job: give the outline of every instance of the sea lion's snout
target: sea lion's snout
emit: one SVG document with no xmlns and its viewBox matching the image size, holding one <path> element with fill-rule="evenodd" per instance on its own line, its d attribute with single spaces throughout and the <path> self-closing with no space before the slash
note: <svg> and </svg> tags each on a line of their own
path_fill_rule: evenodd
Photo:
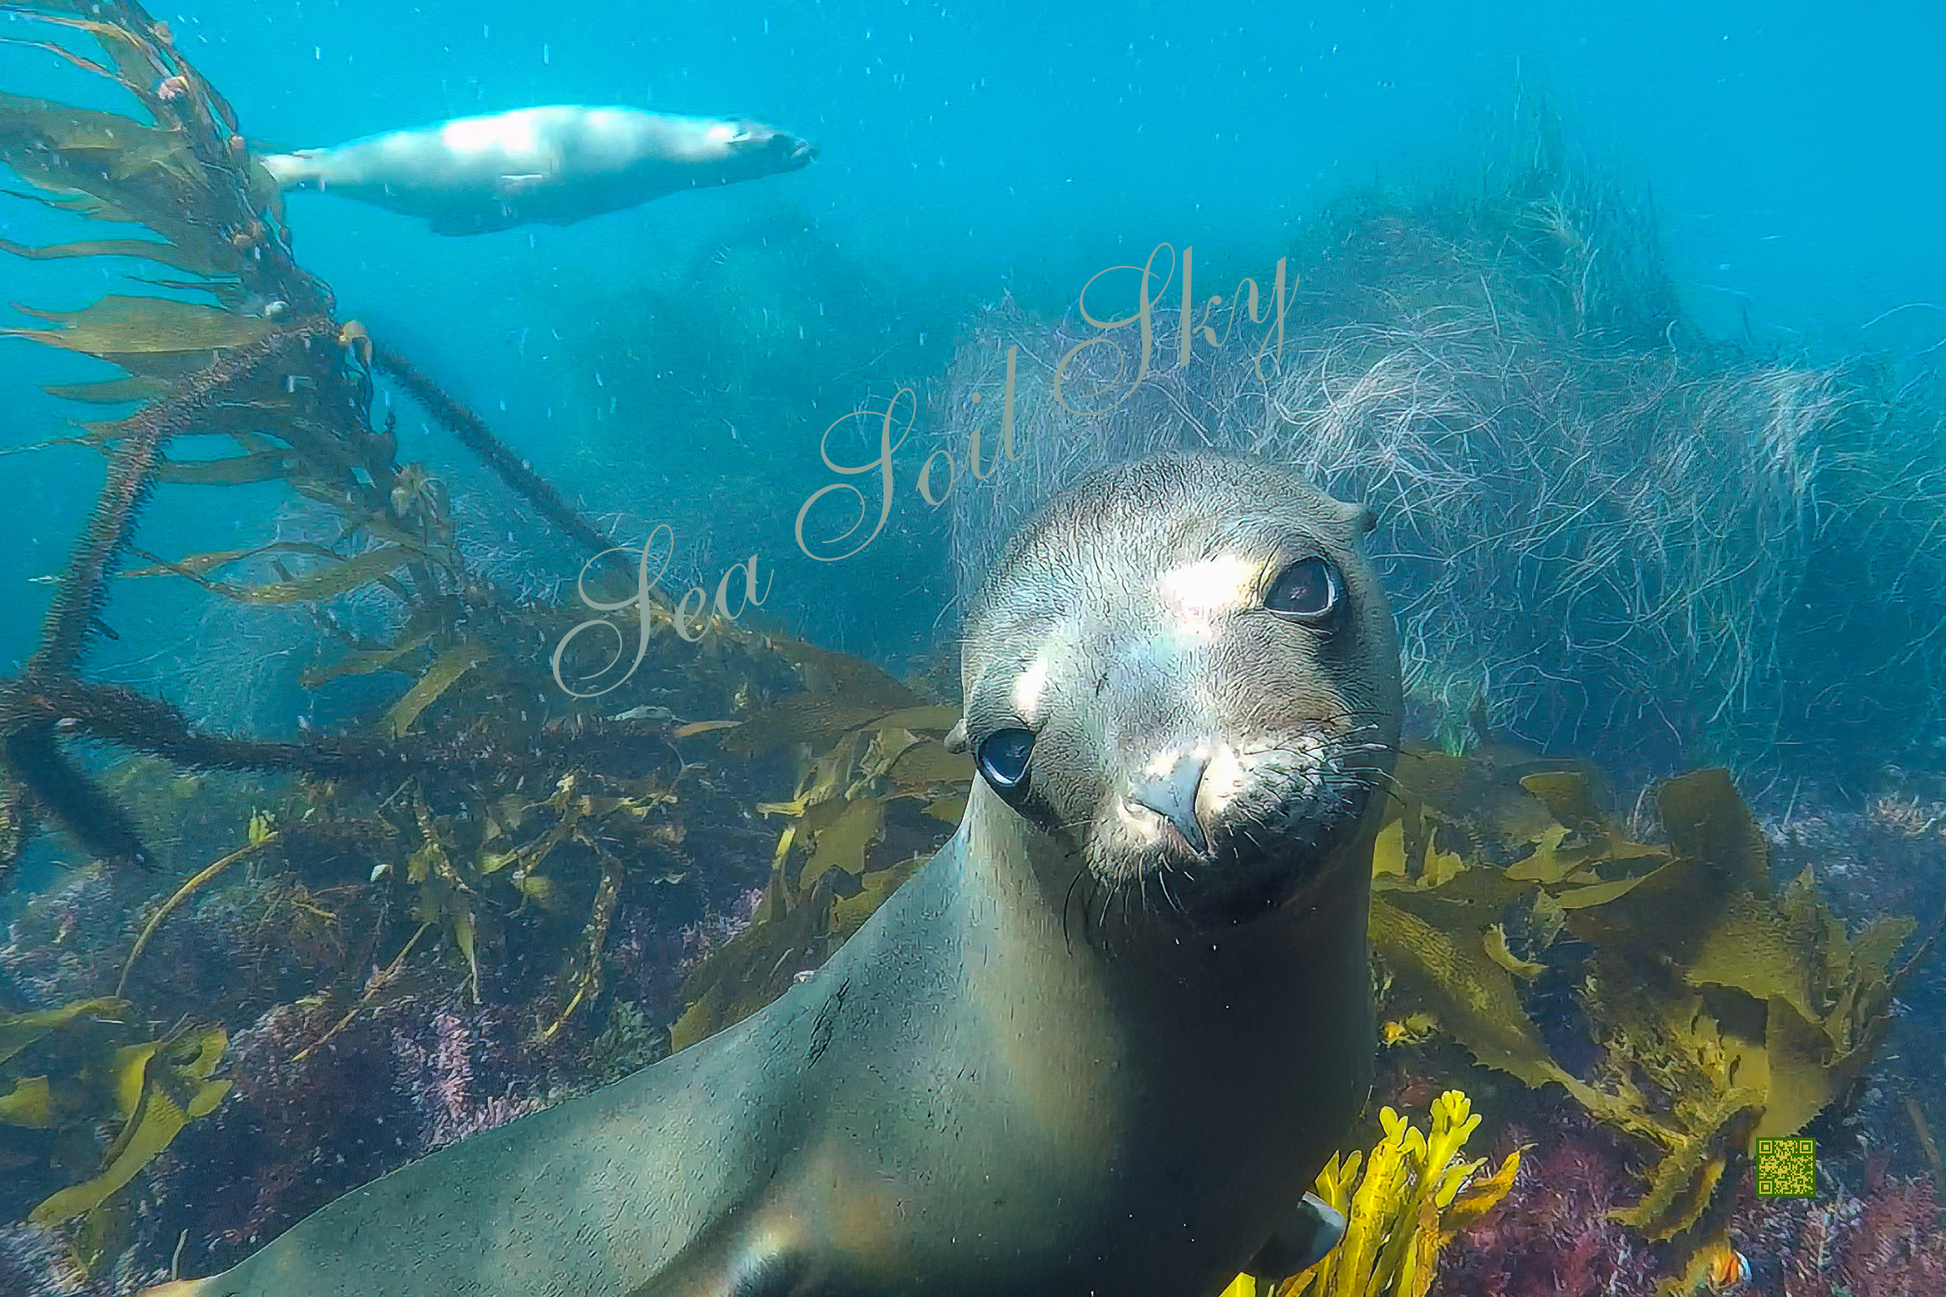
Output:
<svg viewBox="0 0 1946 1297">
<path fill-rule="evenodd" d="M 1113 815 L 1101 817 L 1089 839 L 1087 854 L 1096 876 L 1140 889 L 1153 913 L 1194 926 L 1234 924 L 1274 911 L 1325 876 L 1327 863 L 1359 830 L 1379 775 L 1362 758 L 1361 745 L 1321 729 L 1246 742 L 1204 741 L 1181 746 L 1141 765 L 1127 778 Z"/>
<path fill-rule="evenodd" d="M 733 124 L 735 133 L 729 142 L 732 153 L 750 163 L 755 163 L 764 174 L 776 174 L 801 169 L 817 159 L 820 150 L 817 144 L 783 130 L 752 119 L 736 119 Z"/>
<path fill-rule="evenodd" d="M 1131 789 L 1124 803 L 1133 813 L 1148 812 L 1173 831 L 1192 855 L 1200 858 L 1209 855 L 1209 841 L 1197 814 L 1197 800 L 1209 762 L 1206 748 L 1200 746 L 1172 754 L 1173 760 L 1165 759 L 1166 768 L 1139 779 Z"/>
<path fill-rule="evenodd" d="M 782 157 L 784 170 L 801 169 L 817 159 L 821 149 L 814 143 L 779 131 L 770 141 L 770 148 Z"/>
</svg>

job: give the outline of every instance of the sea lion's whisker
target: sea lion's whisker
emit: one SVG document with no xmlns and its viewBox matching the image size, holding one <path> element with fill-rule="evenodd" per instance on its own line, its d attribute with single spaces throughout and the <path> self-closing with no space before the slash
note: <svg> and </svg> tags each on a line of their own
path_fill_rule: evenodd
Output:
<svg viewBox="0 0 1946 1297">
<path fill-rule="evenodd" d="M 1173 870 L 1173 866 L 1165 864 L 1157 876 L 1159 889 L 1164 899 L 1175 909 L 1178 914 L 1186 914 L 1184 907 L 1170 892 L 1168 887 L 1169 875 Z"/>
</svg>

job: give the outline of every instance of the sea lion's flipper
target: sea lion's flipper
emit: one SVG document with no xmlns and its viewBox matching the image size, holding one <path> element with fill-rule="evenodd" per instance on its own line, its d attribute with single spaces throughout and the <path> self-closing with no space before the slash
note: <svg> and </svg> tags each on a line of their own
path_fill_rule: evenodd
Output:
<svg viewBox="0 0 1946 1297">
<path fill-rule="evenodd" d="M 503 201 L 511 200 L 555 183 L 555 178 L 544 172 L 515 173 L 503 174 L 498 177 L 494 185 L 494 193 Z"/>
<path fill-rule="evenodd" d="M 1346 1228 L 1345 1216 L 1313 1194 L 1307 1193 L 1300 1204 L 1289 1214 L 1245 1270 L 1262 1281 L 1276 1282 L 1309 1268 L 1325 1257 L 1343 1238 Z"/>
<path fill-rule="evenodd" d="M 754 1237 L 741 1228 L 720 1227 L 690 1245 L 642 1285 L 630 1292 L 627 1297 L 812 1297 L 822 1289 L 813 1279 L 824 1268 L 815 1266 L 803 1251 L 760 1229 Z"/>
</svg>

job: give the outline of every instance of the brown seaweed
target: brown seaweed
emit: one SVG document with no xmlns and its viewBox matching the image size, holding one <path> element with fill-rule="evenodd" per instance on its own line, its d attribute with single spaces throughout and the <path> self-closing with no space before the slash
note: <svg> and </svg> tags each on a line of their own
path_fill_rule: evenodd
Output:
<svg viewBox="0 0 1946 1297">
<path fill-rule="evenodd" d="M 1422 753 L 1401 762 L 1398 811 L 1379 839 L 1372 939 L 1389 975 L 1386 1012 L 1396 1021 L 1410 1016 L 1464 1047 L 1476 1061 L 1536 1087 L 1556 1084 L 1591 1116 L 1645 1146 L 1652 1158 L 1640 1196 L 1615 1217 L 1647 1237 L 1691 1249 L 1713 1236 L 1729 1207 L 1726 1192 L 1757 1136 L 1793 1135 L 1848 1094 L 1883 1038 L 1896 990 L 1931 949 L 1928 941 L 1896 960 L 1917 926 L 1908 918 L 1880 918 L 1854 934 L 1824 906 L 1809 873 L 1774 894 L 1765 840 L 1725 771 L 1703 770 L 1665 783 L 1657 798 L 1666 844 L 1639 843 L 1599 810 L 1585 771 L 1563 763 L 1495 763 Z M 1574 986 L 1580 1029 L 1598 1049 L 1595 1067 L 1570 1072 L 1547 1045 L 1533 1015 L 1533 978 L 1543 974 Z"/>
<path fill-rule="evenodd" d="M 36 1220 L 74 1220 L 67 1237 L 78 1262 L 96 1266 L 127 1243 L 140 1172 L 179 1131 L 220 1104 L 221 1017 L 250 1005 L 250 985 L 191 995 L 157 950 L 206 913 L 249 913 L 231 938 L 301 975 L 310 1031 L 286 1051 L 294 1066 L 396 997 L 452 977 L 477 1002 L 493 978 L 538 970 L 543 989 L 518 996 L 537 1042 L 558 1042 L 602 1010 L 617 922 L 677 890 L 712 887 L 684 849 L 687 810 L 755 799 L 740 764 L 706 782 L 687 749 L 711 747 L 745 712 L 801 687 L 791 661 L 724 618 L 711 616 L 695 641 L 670 634 L 667 601 L 652 590 L 638 611 L 651 642 L 627 686 L 593 698 L 567 698 L 550 677 L 549 652 L 586 614 L 509 595 L 466 562 L 445 483 L 401 457 L 395 427 L 372 420 L 376 383 L 391 380 L 420 402 L 545 521 L 618 570 L 636 567 L 475 416 L 356 322 L 338 319 L 329 289 L 295 263 L 274 185 L 249 155 L 232 110 L 175 48 L 168 27 L 124 0 L 25 0 L 0 6 L 11 18 L 50 26 L 55 39 L 25 42 L 133 94 L 146 119 L 0 93 L 0 157 L 33 189 L 20 196 L 117 227 L 117 237 L 1 250 L 35 259 L 138 256 L 171 269 L 175 296 L 111 294 L 78 311 L 44 312 L 14 335 L 113 364 L 121 376 L 48 390 L 87 405 L 134 402 L 132 413 L 84 422 L 65 443 L 93 447 L 107 464 L 100 491 L 56 585 L 37 649 L 20 674 L 0 682 L 0 840 L 10 865 L 43 823 L 61 828 L 131 894 L 151 886 L 116 865 L 146 860 L 173 877 L 121 936 L 119 1025 L 85 1014 L 0 1067 L 0 1114 L 53 1130 L 60 1152 L 31 1172 L 57 1189 Z M 397 690 L 335 726 L 286 740 L 217 731 L 161 697 L 87 678 L 88 655 L 120 579 L 175 580 L 195 598 L 307 611 L 324 650 L 303 683 L 326 690 L 359 677 L 398 680 Z M 204 493 L 269 482 L 328 523 L 311 540 L 278 535 L 229 551 L 168 557 L 140 547 L 143 507 L 161 491 Z M 239 771 L 192 846 L 143 840 L 153 808 L 121 793 L 148 761 L 190 784 Z M 135 1097 L 109 1102 L 107 1056 L 147 1048 Z M 77 741 L 111 753 L 105 775 L 76 760 Z M 97 1148 L 91 1133 L 107 1121 L 122 1133 Z M 178 1021 L 177 1035 L 154 1035 L 149 1020 Z M 679 700 L 686 719 L 649 700 Z"/>
</svg>

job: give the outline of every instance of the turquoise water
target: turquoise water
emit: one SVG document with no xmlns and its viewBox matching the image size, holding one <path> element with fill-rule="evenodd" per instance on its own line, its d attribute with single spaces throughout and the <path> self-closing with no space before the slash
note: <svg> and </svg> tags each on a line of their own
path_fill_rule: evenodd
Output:
<svg viewBox="0 0 1946 1297">
<path fill-rule="evenodd" d="M 567 228 L 533 227 L 480 238 L 432 239 L 416 221 L 311 195 L 292 202 L 298 255 L 336 289 L 343 312 L 407 338 L 463 399 L 502 419 L 511 441 L 602 510 L 658 519 L 672 498 L 707 492 L 709 465 L 814 473 L 813 438 L 842 392 L 922 380 L 936 371 L 967 306 L 1010 292 L 1057 310 L 1092 272 L 1171 241 L 1244 271 L 1345 191 L 1467 170 L 1512 138 L 1519 114 L 1542 101 L 1561 116 L 1568 141 L 1653 205 L 1687 310 L 1713 334 L 1826 355 L 1930 347 L 1946 324 L 1938 309 L 1940 166 L 1926 134 L 1939 113 L 1938 24 L 1923 6 L 1875 8 L 1868 18 L 1787 6 L 1655 6 L 1601 19 L 1534 6 L 1389 5 L 1350 10 L 1241 5 L 1222 9 L 886 5 L 576 7 L 569 15 L 524 8 L 279 3 L 169 14 L 187 51 L 236 105 L 246 134 L 279 147 L 315 146 L 454 116 L 551 102 L 624 103 L 678 113 L 748 113 L 819 142 L 824 153 L 811 169 L 762 183 L 678 196 Z M 847 305 L 846 330 L 784 337 L 734 376 L 662 370 L 697 391 L 770 375 L 765 424 L 745 430 L 692 409 L 678 428 L 623 356 L 606 359 L 591 329 L 619 351 L 648 327 L 627 287 L 681 274 L 718 242 L 765 221 L 808 222 L 882 292 Z M 915 607 L 882 630 L 846 624 L 846 642 L 896 653 L 928 636 Z M 786 279 L 761 286 L 777 309 L 807 308 L 849 286 Z M 795 569 L 793 615 L 826 627 L 816 574 Z M 577 468 L 576 450 L 594 434 L 635 473 Z M 32 402 L 29 349 L 6 342 L 11 399 Z M 37 468 L 41 512 L 59 517 L 68 488 Z M 656 468 L 678 446 L 694 458 L 695 486 Z M 697 310 L 727 307 L 720 279 L 686 290 Z M 46 81 L 48 59 L 14 56 L 23 91 Z M 31 556 L 39 528 L 15 521 L 5 547 Z"/>
<path fill-rule="evenodd" d="M 985 565 L 1032 507 L 1088 469 L 1156 450 L 1211 447 L 1276 459 L 1379 511 L 1372 549 L 1404 630 L 1407 740 L 1475 764 L 1402 793 L 1401 878 L 1475 870 L 1455 937 L 1568 1071 L 1592 1085 L 1681 1084 L 1589 1025 L 1604 940 L 1667 974 L 1644 997 L 1683 1022 L 1784 1051 L 1782 1010 L 1836 1015 L 1808 1073 L 1841 1077 L 1788 1132 L 1759 1127 L 1761 1105 L 1705 1133 L 1729 1186 L 1683 1231 L 1624 1231 L 1607 1213 L 1640 1197 L 1645 1154 L 1481 1041 L 1409 973 L 1384 977 L 1387 1041 L 1444 1039 L 1446 1054 L 1383 1051 L 1375 1100 L 1420 1114 L 1445 1085 L 1466 1087 L 1487 1115 L 1477 1155 L 1542 1146 L 1498 1223 L 1456 1251 L 1433 1294 L 1631 1293 L 1711 1259 L 1725 1292 L 1742 1257 L 1755 1291 L 1937 1292 L 1946 1262 L 1933 1234 L 1946 984 L 1922 947 L 1946 888 L 1946 393 L 1934 370 L 1946 340 L 1945 24 L 1931 6 L 1644 5 L 1602 15 L 1557 5 L 420 3 L 255 1 L 155 12 L 259 156 L 546 104 L 750 118 L 816 145 L 807 167 L 659 198 L 576 222 L 445 238 L 421 220 L 324 192 L 286 196 L 290 249 L 335 296 L 318 348 L 337 347 L 364 382 L 364 336 L 431 379 L 597 530 L 649 555 L 677 612 L 737 621 L 691 653 L 664 637 L 612 695 L 567 690 L 583 550 L 494 477 L 383 364 L 373 371 L 368 423 L 442 487 L 348 471 L 382 529 L 280 483 L 158 487 L 101 608 L 78 677 L 166 702 L 203 736 L 292 745 L 274 756 L 190 756 L 128 698 L 74 702 L 38 659 L 47 609 L 101 487 L 102 459 L 71 420 L 104 417 L 41 390 L 113 376 L 94 358 L 0 337 L 8 507 L 0 510 L 0 639 L 10 771 L 42 792 L 37 819 L 0 880 L 0 1297 L 113 1293 L 233 1265 L 314 1209 L 420 1155 L 624 1076 L 806 979 L 852 926 L 782 930 L 786 913 L 863 913 L 948 834 L 972 767 L 947 756 L 961 615 Z M 1612 898 L 1502 893 L 1501 869 L 1588 852 L 1542 886 L 1619 887 L 1642 860 L 1691 865 L 1716 850 L 1716 893 L 1668 891 L 1679 909 L 1737 890 L 1793 908 L 1671 948 L 1567 919 Z M 152 1041 L 166 1042 L 171 1103 L 206 1108 L 99 1209 L 40 1227 L 27 1213 L 112 1164 L 137 1129 L 112 1079 Z M 195 299 L 153 262 L 0 258 L 9 328 L 116 293 Z M 262 596 L 321 558 L 435 534 L 450 520 L 465 575 L 431 595 L 362 582 L 319 601 Z M 131 113 L 131 97 L 30 44 L 0 48 L 0 92 Z M 1757 1130 L 1817 1136 L 1824 1162 L 1814 1206 L 1767 1206 L 1747 1186 Z M 117 858 L 108 803 L 60 804 L 20 734 L 46 737 L 128 814 L 146 861 Z M 225 598 L 153 568 L 278 537 L 301 558 L 206 568 L 262 595 Z M 28 246 L 125 232 L 0 195 L 0 238 Z M 1657 803 L 1663 779 L 1724 764 L 1754 817 L 1729 800 Z M 448 765 L 350 769 L 316 755 L 424 739 Z M 753 719 L 802 688 L 848 708 L 844 725 Z M 969 435 L 998 436 L 1003 405 L 1029 453 L 969 474 Z M 1859 955 L 1830 934 L 1888 913 L 1917 921 Z M 1843 1227 L 1838 1259 L 1805 1280 L 1806 1239 Z M 45 41 L 52 30 L 4 4 L 0 36 Z M 1518 781 L 1537 772 L 1593 789 L 1582 804 Z M 25 1015 L 126 992 L 53 1028 Z M 1901 1265 L 1846 1259 L 1896 1235 Z M 945 774 L 899 775 L 900 743 Z M 1811 869 L 1827 912 L 1785 886 Z"/>
</svg>

